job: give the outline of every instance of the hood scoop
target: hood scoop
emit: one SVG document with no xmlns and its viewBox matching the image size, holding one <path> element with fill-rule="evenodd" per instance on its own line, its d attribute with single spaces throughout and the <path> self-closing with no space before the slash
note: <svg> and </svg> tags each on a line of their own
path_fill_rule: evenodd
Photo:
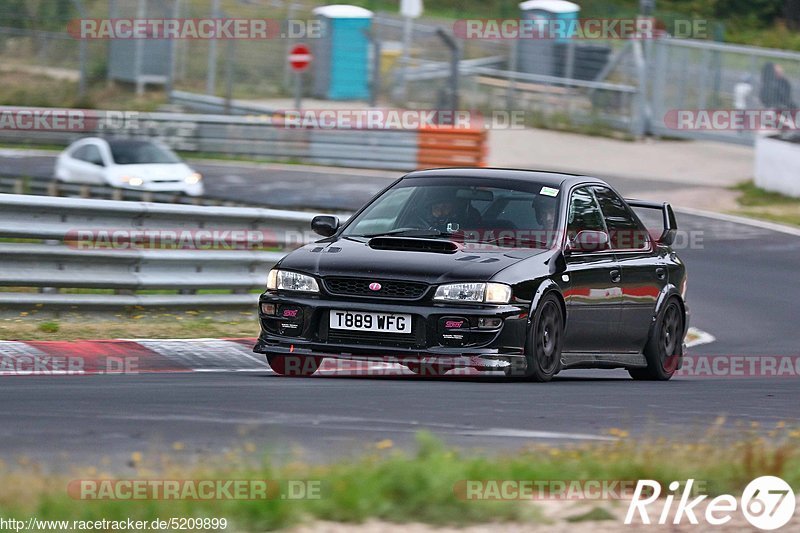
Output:
<svg viewBox="0 0 800 533">
<path fill-rule="evenodd" d="M 378 250 L 389 250 L 419 252 L 439 253 L 450 254 L 455 253 L 460 248 L 454 243 L 447 240 L 416 238 L 392 237 L 375 237 L 370 240 L 368 244 L 371 248 Z"/>
</svg>

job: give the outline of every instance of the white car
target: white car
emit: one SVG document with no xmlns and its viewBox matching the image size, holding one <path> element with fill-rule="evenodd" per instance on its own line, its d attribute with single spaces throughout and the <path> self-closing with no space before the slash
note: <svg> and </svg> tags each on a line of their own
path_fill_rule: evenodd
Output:
<svg viewBox="0 0 800 533">
<path fill-rule="evenodd" d="M 204 191 L 201 175 L 189 167 L 172 151 L 164 145 L 150 140 L 130 139 L 107 139 L 90 137 L 76 141 L 68 147 L 58 156 L 55 166 L 55 176 L 57 180 L 68 183 L 99 184 L 128 189 L 157 192 L 182 192 L 190 196 L 201 196 Z"/>
</svg>

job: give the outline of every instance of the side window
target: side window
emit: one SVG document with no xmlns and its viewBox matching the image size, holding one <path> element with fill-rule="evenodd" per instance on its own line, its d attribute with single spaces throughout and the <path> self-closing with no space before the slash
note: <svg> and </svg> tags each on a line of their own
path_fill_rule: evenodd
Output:
<svg viewBox="0 0 800 533">
<path fill-rule="evenodd" d="M 83 161 L 87 161 L 87 152 L 89 147 L 88 145 L 84 145 L 75 150 L 71 154 L 72 158 Z"/>
<path fill-rule="evenodd" d="M 85 147 L 87 149 L 86 154 L 85 160 L 90 163 L 100 166 L 104 166 L 103 158 L 100 151 L 98 147 L 94 145 L 89 145 Z"/>
<path fill-rule="evenodd" d="M 646 229 L 627 205 L 614 191 L 604 187 L 593 187 L 594 192 L 604 215 L 610 236 L 610 242 L 613 249 L 624 250 L 640 250 L 649 248 L 649 237 Z"/>
<path fill-rule="evenodd" d="M 606 228 L 603 219 L 602 213 L 595 199 L 590 190 L 585 186 L 574 191 L 570 200 L 567 228 L 567 237 L 570 239 L 574 238 L 580 231 L 589 230 L 606 232 Z"/>
<path fill-rule="evenodd" d="M 104 164 L 101 153 L 97 146 L 93 145 L 85 145 L 72 152 L 72 158 L 79 160 L 100 166 L 104 166 Z"/>
</svg>

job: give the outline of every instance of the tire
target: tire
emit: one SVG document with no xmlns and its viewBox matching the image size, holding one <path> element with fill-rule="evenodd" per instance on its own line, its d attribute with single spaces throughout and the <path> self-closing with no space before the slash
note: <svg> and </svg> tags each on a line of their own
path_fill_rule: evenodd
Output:
<svg viewBox="0 0 800 533">
<path fill-rule="evenodd" d="M 277 374 L 284 376 L 297 377 L 307 377 L 313 375 L 318 369 L 324 359 L 323 357 L 309 356 L 281 355 L 266 355 L 267 361 L 272 370 Z"/>
<path fill-rule="evenodd" d="M 442 363 L 409 363 L 405 366 L 413 373 L 421 376 L 436 377 L 444 376 L 448 371 L 453 369 L 455 367 Z"/>
<path fill-rule="evenodd" d="M 628 370 L 631 377 L 636 380 L 661 381 L 668 381 L 677 369 L 682 353 L 682 345 L 685 326 L 683 310 L 678 299 L 672 296 L 667 302 L 659 316 L 644 350 L 644 354 L 647 362 L 647 368 L 637 368 Z"/>
<path fill-rule="evenodd" d="M 549 294 L 542 299 L 539 305 L 529 328 L 525 351 L 525 368 L 519 368 L 515 364 L 505 370 L 506 375 L 513 377 L 523 377 L 536 382 L 547 382 L 561 370 L 561 352 L 564 333 L 564 317 L 560 303 L 555 295 Z"/>
</svg>

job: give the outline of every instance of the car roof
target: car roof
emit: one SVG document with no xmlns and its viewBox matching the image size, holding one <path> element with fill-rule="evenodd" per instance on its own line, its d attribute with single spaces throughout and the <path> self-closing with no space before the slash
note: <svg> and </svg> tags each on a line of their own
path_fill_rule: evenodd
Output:
<svg viewBox="0 0 800 533">
<path fill-rule="evenodd" d="M 571 186 L 578 183 L 595 183 L 608 186 L 606 182 L 600 179 L 583 175 L 560 172 L 536 170 L 498 168 L 455 167 L 414 171 L 405 175 L 403 179 L 446 177 L 461 177 L 478 178 L 490 180 L 495 179 L 508 179 L 534 182 L 553 187 Z"/>
<path fill-rule="evenodd" d="M 153 140 L 147 139 L 116 138 L 107 139 L 107 141 L 110 146 L 130 146 L 148 144 L 155 144 Z"/>
</svg>

